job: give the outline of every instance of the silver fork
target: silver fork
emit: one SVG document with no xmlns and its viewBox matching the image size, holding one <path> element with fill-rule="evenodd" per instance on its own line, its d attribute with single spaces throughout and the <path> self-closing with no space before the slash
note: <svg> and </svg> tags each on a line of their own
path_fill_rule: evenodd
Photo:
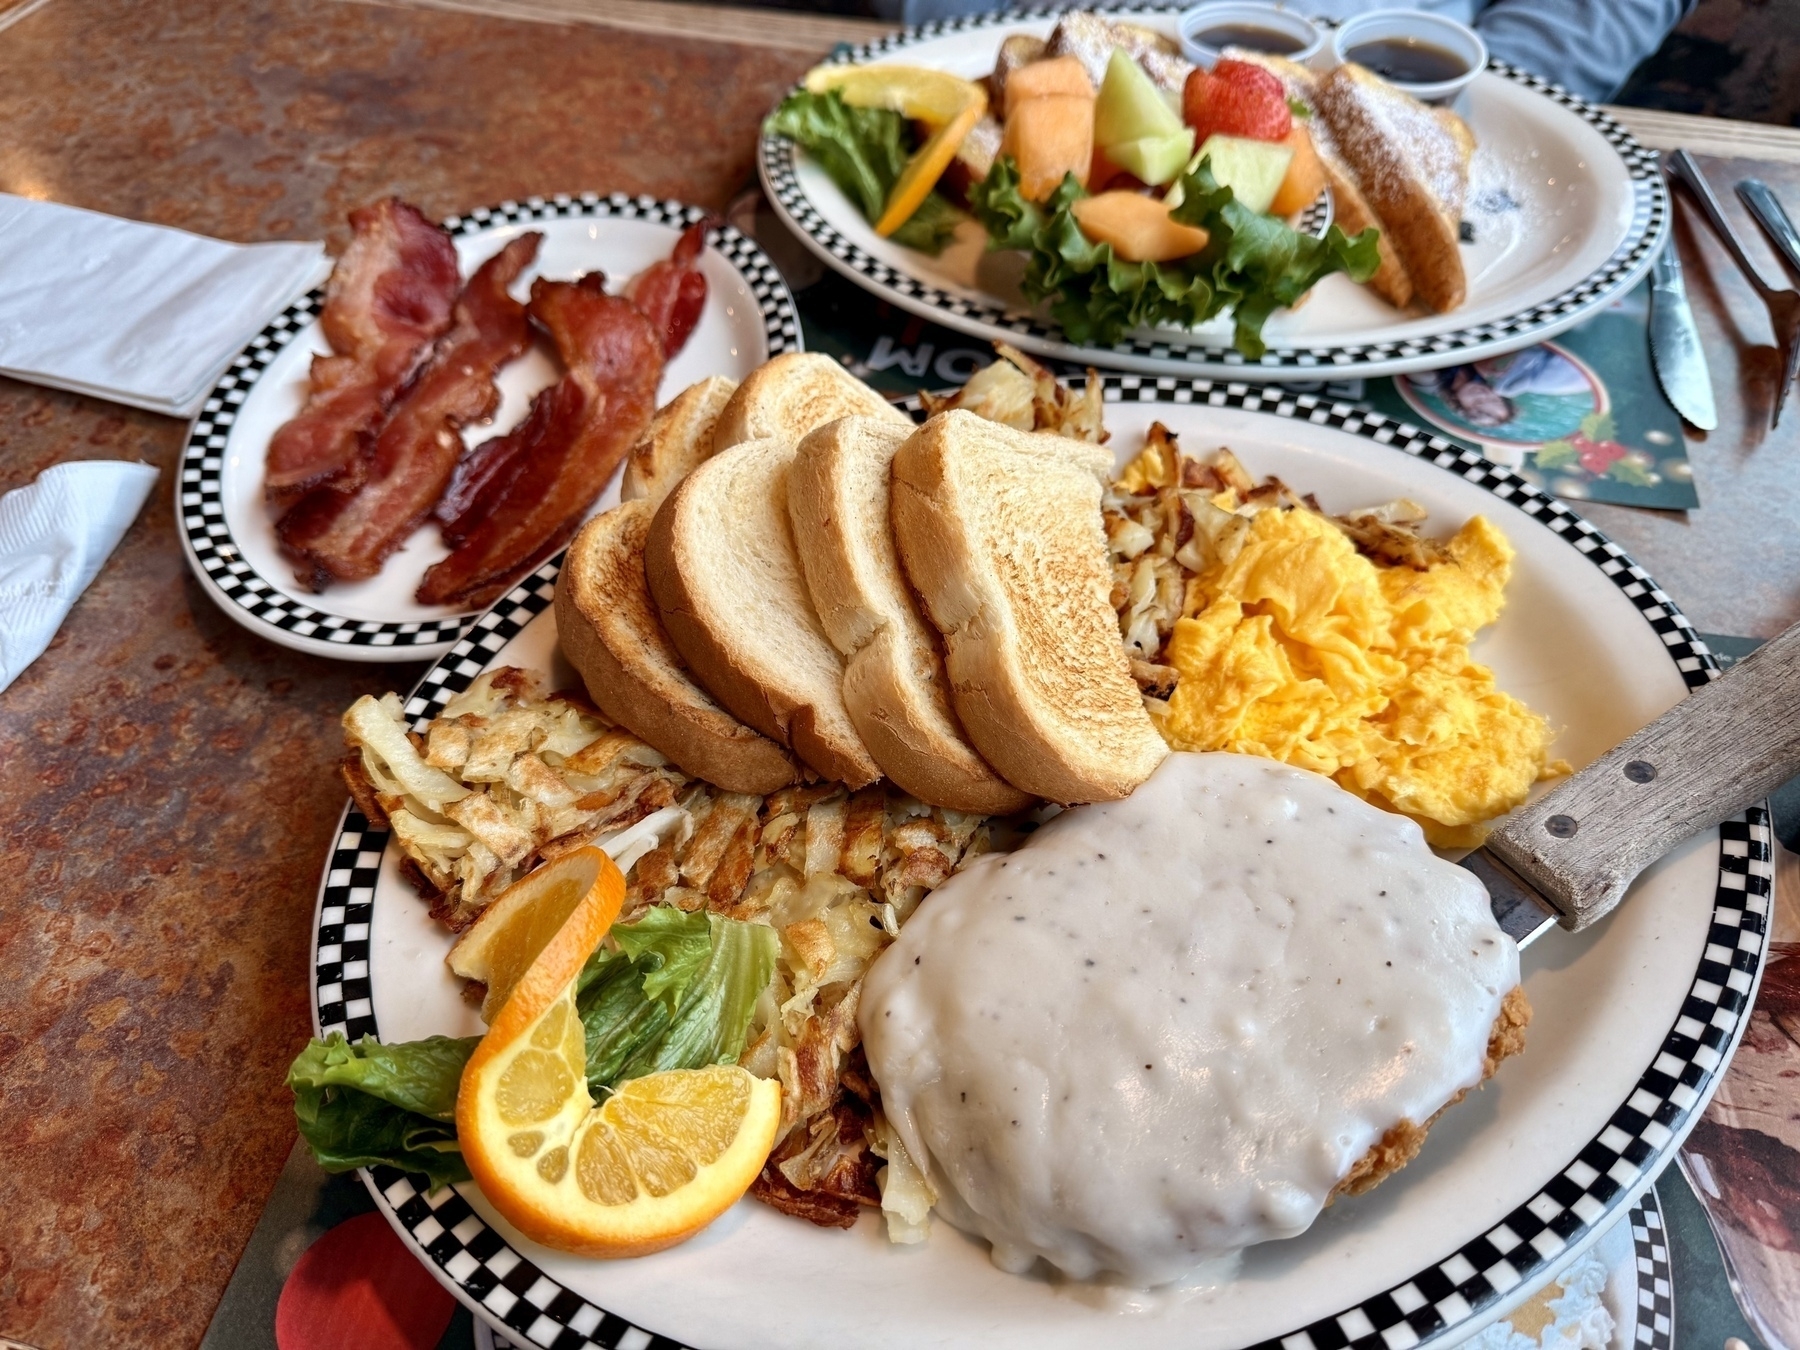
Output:
<svg viewBox="0 0 1800 1350">
<path fill-rule="evenodd" d="M 1751 178 L 1736 183 L 1737 193 L 1777 250 L 1794 279 L 1800 282 L 1800 235 L 1779 199 L 1769 187 L 1759 179 Z"/>
<path fill-rule="evenodd" d="M 1768 309 L 1782 359 L 1782 373 L 1776 389 L 1770 423 L 1771 429 L 1777 426 L 1788 392 L 1800 370 L 1800 294 L 1792 289 L 1771 286 L 1748 256 L 1741 240 L 1727 220 L 1705 177 L 1685 150 L 1676 150 L 1664 158 L 1672 177 L 1688 189 L 1700 206 L 1714 232 L 1725 245 L 1736 263 Z"/>
</svg>

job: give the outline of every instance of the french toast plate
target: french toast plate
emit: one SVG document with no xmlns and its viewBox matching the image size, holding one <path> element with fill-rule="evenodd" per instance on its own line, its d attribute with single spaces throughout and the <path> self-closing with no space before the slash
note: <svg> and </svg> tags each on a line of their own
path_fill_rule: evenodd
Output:
<svg viewBox="0 0 1800 1350">
<path fill-rule="evenodd" d="M 366 582 L 336 584 L 320 595 L 303 588 L 279 550 L 272 514 L 261 497 L 268 441 L 305 401 L 311 357 L 329 350 L 317 324 L 324 291 L 316 289 L 276 317 L 227 368 L 190 428 L 176 491 L 177 520 L 188 564 L 210 598 L 237 623 L 283 646 L 317 655 L 359 661 L 432 660 L 447 651 L 479 612 L 419 604 L 413 596 L 426 570 L 448 553 L 431 524 L 421 528 Z M 516 283 L 513 293 L 523 298 L 535 276 L 571 279 L 598 268 L 614 288 L 670 252 L 682 229 L 706 217 L 700 208 L 649 197 L 581 195 L 526 199 L 468 212 L 445 221 L 465 275 L 518 234 L 535 229 L 545 235 L 537 261 Z M 690 340 L 663 374 L 658 402 L 715 373 L 740 378 L 776 354 L 801 348 L 797 315 L 783 278 L 755 243 L 728 225 L 711 232 L 701 266 L 708 283 L 707 302 Z M 512 427 L 524 414 L 534 394 L 560 376 L 559 365 L 542 338 L 497 377 L 503 400 L 492 422 L 463 429 L 470 447 Z M 595 509 L 617 500 L 616 479 Z"/>
<path fill-rule="evenodd" d="M 1563 1270 L 1646 1191 L 1704 1107 L 1745 1024 L 1763 960 L 1772 871 L 1768 815 L 1758 808 L 1687 843 L 1638 878 L 1633 897 L 1593 929 L 1536 943 L 1523 954 L 1523 982 L 1535 1011 L 1525 1052 L 1433 1128 L 1418 1159 L 1367 1196 L 1334 1204 L 1303 1237 L 1250 1249 L 1236 1278 L 1212 1286 L 1145 1293 L 1007 1275 L 989 1263 L 985 1247 L 938 1220 L 925 1244 L 896 1248 L 872 1211 L 851 1230 L 821 1229 L 745 1199 L 692 1241 L 646 1258 L 595 1262 L 538 1247 L 507 1226 L 471 1184 L 427 1193 L 425 1180 L 380 1167 L 366 1174 L 370 1190 L 401 1236 L 456 1296 L 521 1346 L 698 1346 L 710 1350 L 891 1350 L 980 1345 L 989 1350 L 1173 1350 L 1370 1350 L 1460 1339 L 1502 1316 Z M 1476 513 L 1498 522 L 1518 551 L 1505 613 L 1475 644 L 1502 684 L 1561 729 L 1554 752 L 1581 766 L 1715 676 L 1716 663 L 1657 585 L 1586 521 L 1508 470 L 1382 416 L 1277 389 L 1107 376 L 1107 420 L 1121 463 L 1140 447 L 1153 420 L 1173 428 L 1194 451 L 1228 444 L 1255 475 L 1275 474 L 1337 513 L 1405 496 L 1428 507 L 1433 532 L 1447 535 Z M 327 861 L 317 906 L 313 995 L 317 1031 L 395 1040 L 478 1033 L 481 1025 L 443 961 L 452 940 L 400 874 L 398 849 L 349 808 Z M 577 683 L 556 648 L 552 562 L 489 611 L 421 681 L 404 705 L 418 728 L 485 669 L 510 664 L 550 673 L 552 688 Z"/>
<path fill-rule="evenodd" d="M 1303 381 L 1392 374 L 1464 363 L 1533 345 L 1567 329 L 1632 288 L 1648 271 L 1669 228 L 1671 206 L 1654 157 L 1602 111 L 1521 70 L 1494 61 L 1468 89 L 1465 113 L 1479 144 L 1472 161 L 1462 251 L 1469 297 L 1450 314 L 1404 314 L 1341 275 L 1325 278 L 1299 310 L 1276 312 L 1265 325 L 1266 355 L 1252 362 L 1233 349 L 1228 316 L 1191 330 L 1170 327 L 1136 330 L 1109 347 L 1069 341 L 1044 306 L 1028 302 L 1017 287 L 1026 260 L 1022 252 L 988 253 L 985 232 L 973 221 L 960 225 L 956 239 L 937 258 L 882 238 L 816 162 L 785 137 L 764 135 L 758 156 L 762 184 L 777 213 L 807 248 L 855 282 L 905 310 L 975 337 L 1007 341 L 1037 355 L 1157 374 L 1274 381 Z M 840 55 L 836 60 L 928 66 L 977 80 L 992 71 L 999 46 L 1010 35 L 1048 36 L 1057 17 L 1011 12 L 930 23 Z M 1174 34 L 1176 9 L 1135 7 L 1107 12 Z"/>
</svg>

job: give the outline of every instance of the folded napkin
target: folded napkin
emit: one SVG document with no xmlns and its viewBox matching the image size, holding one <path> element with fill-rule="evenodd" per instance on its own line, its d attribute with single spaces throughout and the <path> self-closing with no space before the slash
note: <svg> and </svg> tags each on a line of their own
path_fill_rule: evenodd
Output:
<svg viewBox="0 0 1800 1350">
<path fill-rule="evenodd" d="M 0 374 L 171 415 L 192 416 L 226 365 L 280 309 L 328 275 L 329 264 L 320 242 L 239 245 L 52 203 L 0 194 Z"/>
<path fill-rule="evenodd" d="M 42 472 L 34 484 L 0 496 L 0 692 L 44 651 L 74 603 L 92 581 L 139 512 L 159 473 L 152 465 L 116 461 L 80 461 L 58 464 Z"/>
</svg>

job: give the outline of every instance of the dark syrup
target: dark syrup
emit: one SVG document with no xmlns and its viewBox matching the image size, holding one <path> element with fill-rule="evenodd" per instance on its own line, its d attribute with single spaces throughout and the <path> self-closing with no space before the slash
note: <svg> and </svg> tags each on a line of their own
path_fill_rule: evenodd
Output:
<svg viewBox="0 0 1800 1350">
<path fill-rule="evenodd" d="M 1345 52 L 1346 59 L 1362 66 L 1384 79 L 1405 84 L 1434 84 L 1455 79 L 1467 73 L 1470 66 L 1461 56 L 1434 44 L 1416 39 L 1393 38 L 1377 40 L 1358 45 Z"/>
<path fill-rule="evenodd" d="M 1305 44 L 1291 34 L 1249 24 L 1227 24 L 1207 29 L 1194 36 L 1194 42 L 1220 52 L 1229 46 L 1272 55 L 1289 55 L 1302 49 Z"/>
</svg>

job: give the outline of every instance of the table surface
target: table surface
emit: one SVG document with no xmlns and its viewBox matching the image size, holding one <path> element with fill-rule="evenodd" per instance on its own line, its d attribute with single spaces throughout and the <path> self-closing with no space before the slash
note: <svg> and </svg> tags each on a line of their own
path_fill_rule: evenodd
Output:
<svg viewBox="0 0 1800 1350">
<path fill-rule="evenodd" d="M 308 1035 L 308 935 L 321 859 L 340 807 L 338 714 L 359 694 L 409 687 L 419 667 L 348 665 L 297 655 L 247 634 L 209 602 L 182 562 L 169 491 L 185 427 L 176 421 L 0 379 L 0 491 L 68 458 L 140 458 L 164 470 L 159 490 L 43 657 L 0 698 L 0 874 L 12 877 L 0 915 L 0 1333 L 46 1349 L 195 1345 L 286 1158 L 294 1133 L 283 1071 Z M 624 0 L 443 0 L 405 5 L 313 0 L 0 0 L 0 189 L 244 241 L 322 237 L 341 247 L 351 207 L 396 192 L 434 215 L 523 195 L 592 189 L 676 197 L 719 209 L 750 179 L 759 117 L 831 44 L 884 31 L 871 23 Z M 1651 570 L 1702 630 L 1769 636 L 1800 617 L 1800 402 L 1777 433 L 1764 430 L 1777 365 L 1765 312 L 1716 244 L 1684 209 L 1677 233 L 1720 398 L 1720 430 L 1688 440 L 1703 506 L 1689 514 L 1584 508 Z M 1800 205 L 1800 132 L 1626 111 L 1619 114 L 1653 145 L 1688 144 L 1720 185 L 1755 172 Z"/>
</svg>

